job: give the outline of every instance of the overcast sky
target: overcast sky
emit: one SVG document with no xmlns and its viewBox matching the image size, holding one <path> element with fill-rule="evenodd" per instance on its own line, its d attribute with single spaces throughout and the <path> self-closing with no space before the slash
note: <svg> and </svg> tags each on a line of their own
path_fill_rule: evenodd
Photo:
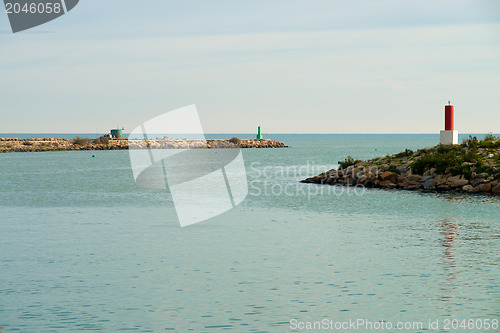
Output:
<svg viewBox="0 0 500 333">
<path fill-rule="evenodd" d="M 260 124 L 265 133 L 438 133 L 443 126 L 444 106 L 450 99 L 455 106 L 457 130 L 464 133 L 500 132 L 500 0 L 371 1 L 296 0 L 180 0 L 176 1 L 82 0 L 71 12 L 51 22 L 25 32 L 12 34 L 5 12 L 0 14 L 0 133 L 66 133 L 104 133 L 116 125 L 131 130 L 145 121 L 165 112 L 191 104 L 197 104 L 205 133 L 253 133 Z"/>
</svg>

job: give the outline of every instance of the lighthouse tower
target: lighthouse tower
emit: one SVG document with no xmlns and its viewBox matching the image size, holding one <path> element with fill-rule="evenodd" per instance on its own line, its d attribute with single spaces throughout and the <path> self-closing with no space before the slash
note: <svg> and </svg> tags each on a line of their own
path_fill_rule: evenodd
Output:
<svg viewBox="0 0 500 333">
<path fill-rule="evenodd" d="M 454 107 L 449 101 L 449 104 L 445 106 L 445 130 L 441 130 L 440 135 L 440 144 L 445 145 L 458 144 L 458 132 L 454 128 Z"/>
</svg>

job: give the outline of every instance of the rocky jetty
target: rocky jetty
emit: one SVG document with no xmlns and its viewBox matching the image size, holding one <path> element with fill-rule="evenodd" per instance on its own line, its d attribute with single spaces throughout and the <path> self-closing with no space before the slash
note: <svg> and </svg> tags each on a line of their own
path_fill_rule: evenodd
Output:
<svg viewBox="0 0 500 333">
<path fill-rule="evenodd" d="M 157 138 L 153 140 L 110 139 L 106 137 L 101 137 L 97 139 L 80 138 L 78 137 L 74 139 L 48 138 L 18 139 L 19 138 L 0 138 L 0 153 L 11 152 L 29 152 L 52 151 L 93 150 L 115 150 L 138 149 L 176 149 L 199 148 L 280 148 L 288 147 L 283 142 L 267 139 L 242 139 L 232 138 L 227 140 L 223 139 L 209 140 L 177 140 L 166 138 Z"/>
<path fill-rule="evenodd" d="M 224 139 L 194 140 L 177 140 L 166 138 L 162 139 L 158 138 L 154 140 L 129 140 L 129 149 L 142 149 L 146 148 L 159 149 L 176 149 L 211 148 L 215 149 L 220 148 L 282 148 L 286 147 L 283 142 L 267 139 L 244 139 L 232 138 L 228 140 Z"/>
<path fill-rule="evenodd" d="M 327 185 L 358 186 L 369 188 L 376 188 L 431 192 L 448 192 L 494 194 L 500 194 L 500 139 L 490 135 L 480 141 L 473 136 L 460 145 L 439 145 L 435 147 L 413 151 L 409 150 L 396 154 L 364 161 L 356 160 L 349 156 L 345 161 L 339 161 L 340 167 L 301 181 L 305 183 L 311 183 Z"/>
</svg>

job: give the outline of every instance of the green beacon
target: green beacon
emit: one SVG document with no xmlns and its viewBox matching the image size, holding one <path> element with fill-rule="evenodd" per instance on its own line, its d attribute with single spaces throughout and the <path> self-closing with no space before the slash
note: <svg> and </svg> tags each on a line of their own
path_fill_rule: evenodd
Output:
<svg viewBox="0 0 500 333">
<path fill-rule="evenodd" d="M 261 133 L 261 128 L 262 127 L 258 126 L 258 132 L 256 138 L 257 139 L 263 139 L 263 137 Z"/>
</svg>

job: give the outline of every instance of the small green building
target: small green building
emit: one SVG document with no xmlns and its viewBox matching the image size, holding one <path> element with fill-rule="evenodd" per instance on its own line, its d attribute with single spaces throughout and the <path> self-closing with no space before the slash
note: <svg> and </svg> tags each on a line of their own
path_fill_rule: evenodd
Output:
<svg viewBox="0 0 500 333">
<path fill-rule="evenodd" d="M 112 129 L 110 132 L 110 137 L 113 138 L 122 138 L 122 131 L 124 130 L 120 129 Z"/>
</svg>

